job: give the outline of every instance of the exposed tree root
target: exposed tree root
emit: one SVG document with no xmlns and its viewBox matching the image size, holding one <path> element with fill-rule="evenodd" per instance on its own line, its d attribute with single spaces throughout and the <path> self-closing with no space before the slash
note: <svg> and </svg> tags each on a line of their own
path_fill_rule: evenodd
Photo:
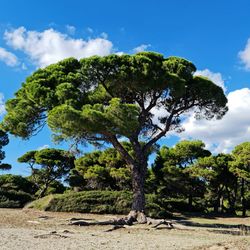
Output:
<svg viewBox="0 0 250 250">
<path fill-rule="evenodd" d="M 131 226 L 134 224 L 143 224 L 147 223 L 149 225 L 155 224 L 152 228 L 156 228 L 156 229 L 161 225 L 166 225 L 168 230 L 169 229 L 173 229 L 174 227 L 173 222 L 166 220 L 157 220 L 147 217 L 146 216 L 143 212 L 131 211 L 127 217 L 123 218 L 114 219 L 105 221 L 86 221 L 82 219 L 78 220 L 74 218 L 73 221 L 71 218 L 69 225 L 86 226 L 107 225 L 111 225 L 115 226 L 113 228 L 108 230 L 108 232 L 112 231 L 117 229 L 124 228 L 124 226 Z"/>
<path fill-rule="evenodd" d="M 83 220 L 86 221 L 84 220 L 89 221 L 94 219 L 82 218 L 78 218 L 72 217 L 74 218 L 70 218 L 69 221 L 76 221 Z"/>
<path fill-rule="evenodd" d="M 166 225 L 167 227 L 165 228 L 169 229 L 173 229 L 174 227 L 172 222 L 170 221 L 165 220 L 161 221 L 151 228 L 156 228 L 157 230 L 159 226 L 162 225 Z"/>
<path fill-rule="evenodd" d="M 132 223 L 134 222 L 138 222 L 139 224 L 143 224 L 147 223 L 147 218 L 144 212 L 139 211 L 131 210 L 129 214 L 128 215 L 127 220 L 131 221 Z"/>
<path fill-rule="evenodd" d="M 81 220 L 79 221 L 73 221 L 68 224 L 70 225 L 87 226 L 104 225 L 121 225 L 119 226 L 126 225 L 132 225 L 133 223 L 134 222 L 130 220 L 125 218 L 120 218 L 122 219 L 117 219 L 105 221 L 87 221 L 89 222 Z"/>
<path fill-rule="evenodd" d="M 141 212 L 132 210 L 128 215 L 127 217 L 123 218 L 116 219 L 105 221 L 88 221 L 88 222 L 84 219 L 80 219 L 74 218 L 70 219 L 70 225 L 86 226 L 103 225 L 126 225 L 130 226 L 134 224 L 135 223 L 143 224 L 147 223 L 147 218 L 144 212 Z"/>
<path fill-rule="evenodd" d="M 110 232 L 118 229 L 125 228 L 123 225 L 115 225 L 110 229 L 103 231 L 106 232 Z"/>
</svg>

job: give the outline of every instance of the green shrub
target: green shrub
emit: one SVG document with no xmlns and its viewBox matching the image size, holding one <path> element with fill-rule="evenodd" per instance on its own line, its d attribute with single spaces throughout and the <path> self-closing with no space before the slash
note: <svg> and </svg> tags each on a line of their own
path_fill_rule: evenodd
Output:
<svg viewBox="0 0 250 250">
<path fill-rule="evenodd" d="M 72 192 L 66 192 L 65 194 L 61 194 L 51 195 L 35 201 L 31 203 L 28 207 L 50 211 L 71 212 L 95 213 L 104 214 L 104 213 L 111 214 L 126 214 L 130 211 L 132 203 L 132 193 L 127 191 L 83 191 L 78 193 Z M 156 203 L 159 199 L 154 195 L 146 195 L 147 204 L 146 208 L 146 212 L 150 217 L 161 218 L 170 216 L 170 213 L 167 212 L 165 208 L 160 205 Z"/>
<path fill-rule="evenodd" d="M 120 214 L 127 213 L 131 204 L 132 195 L 128 192 L 110 191 L 85 191 L 77 193 L 69 193 L 61 195 L 55 195 L 48 205 L 46 210 L 53 211 L 75 212 L 96 213 L 113 213 Z"/>
<path fill-rule="evenodd" d="M 0 188 L 3 190 L 11 190 L 22 191 L 26 193 L 30 193 L 30 194 L 34 193 L 34 190 L 33 183 L 31 182 L 27 179 L 19 175 L 5 174 L 4 175 L 0 175 Z"/>
<path fill-rule="evenodd" d="M 0 189 L 0 207 L 3 208 L 20 208 L 24 206 L 24 205 L 32 200 L 32 196 L 29 194 L 22 191 L 10 190 Z"/>
</svg>

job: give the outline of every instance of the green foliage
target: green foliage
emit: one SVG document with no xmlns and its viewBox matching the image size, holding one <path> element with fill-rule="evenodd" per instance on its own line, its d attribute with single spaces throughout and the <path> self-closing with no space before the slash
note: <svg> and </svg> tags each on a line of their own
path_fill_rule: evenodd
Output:
<svg viewBox="0 0 250 250">
<path fill-rule="evenodd" d="M 33 194 L 34 192 L 34 184 L 27 179 L 19 175 L 6 174 L 4 175 L 0 175 L 0 188 L 7 191 L 10 190 L 21 191 L 26 193 Z"/>
<path fill-rule="evenodd" d="M 209 151 L 204 149 L 205 145 L 202 141 L 181 141 L 172 148 L 168 148 L 164 146 L 160 149 L 156 157 L 155 163 L 152 168 L 151 178 L 155 183 L 153 186 L 151 180 L 151 185 L 155 189 L 150 191 L 160 194 L 163 197 L 170 198 L 168 197 L 183 198 L 188 198 L 191 206 L 192 206 L 192 199 L 195 197 L 202 197 L 204 193 L 204 184 L 198 177 L 192 176 L 189 172 L 190 167 L 200 158 L 207 156 L 211 154 Z"/>
<path fill-rule="evenodd" d="M 233 159 L 231 155 L 225 154 L 217 154 L 219 155 L 200 158 L 190 169 L 190 173 L 194 176 L 196 176 L 203 179 L 206 186 L 206 190 L 205 201 L 208 207 L 213 207 L 215 212 L 221 211 L 225 210 L 230 213 L 235 213 L 236 206 L 237 190 L 237 177 L 233 171 L 232 173 L 230 166 Z M 221 200 L 228 200 L 227 204 L 222 204 Z"/>
<path fill-rule="evenodd" d="M 103 213 L 114 214 L 127 214 L 130 210 L 131 205 L 132 201 L 132 193 L 124 191 L 83 191 L 77 193 L 73 192 L 62 194 L 50 195 L 34 201 L 28 205 L 29 208 L 42 209 L 40 210 L 63 212 L 73 212 L 94 213 L 105 214 Z M 156 203 L 158 199 L 153 195 L 147 195 L 146 197 L 148 204 L 146 208 L 147 214 L 153 217 L 158 218 L 162 218 L 172 216 L 167 210 Z"/>
<path fill-rule="evenodd" d="M 48 199 L 48 205 L 44 201 L 45 197 L 40 200 L 44 203 L 44 207 L 48 211 L 76 212 L 84 212 L 89 213 L 87 212 L 106 213 L 122 213 L 120 214 L 126 213 L 129 211 L 131 203 L 132 194 L 128 192 L 108 191 L 84 191 L 76 193 L 72 192 L 59 195 L 52 195 L 53 198 Z M 34 204 L 30 204 L 29 207 L 33 207 L 36 208 L 41 207 L 38 199 Z"/>
<path fill-rule="evenodd" d="M 235 147 L 236 148 L 232 151 L 232 155 L 234 160 L 231 164 L 231 169 L 235 174 L 241 178 L 245 179 L 249 181 L 250 179 L 250 142 L 245 142 L 241 144 Z"/>
<path fill-rule="evenodd" d="M 36 186 L 38 190 L 37 193 L 38 196 L 41 197 L 48 193 L 50 188 L 50 192 L 63 192 L 64 188 L 57 182 L 68 174 L 70 170 L 74 168 L 74 156 L 68 152 L 63 150 L 48 148 L 49 149 L 44 149 L 37 151 L 30 151 L 26 153 L 17 160 L 22 163 L 27 163 L 31 169 L 31 175 L 30 179 Z M 40 165 L 40 168 L 35 166 Z"/>
<path fill-rule="evenodd" d="M 233 160 L 234 160 L 231 164 L 231 171 L 233 171 L 237 177 L 239 177 L 241 184 L 240 182 L 241 187 L 240 194 L 241 200 L 242 216 L 246 216 L 247 205 L 247 201 L 246 194 L 250 191 L 249 189 L 249 185 L 247 185 L 250 179 L 250 155 L 249 157 L 250 151 L 250 142 L 245 142 L 241 144 L 235 147 L 235 148 L 232 152 Z"/>
<path fill-rule="evenodd" d="M 66 191 L 66 187 L 60 182 L 55 180 L 54 181 L 50 183 L 45 193 L 43 194 L 47 196 L 47 195 L 52 194 L 60 194 L 65 192 Z M 39 195 L 40 193 L 39 189 L 36 193 Z"/>
<path fill-rule="evenodd" d="M 111 55 L 104 57 L 96 56 L 82 59 L 78 63 L 77 59 L 70 58 L 38 70 L 27 78 L 21 89 L 17 92 L 15 98 L 8 101 L 6 105 L 7 114 L 2 123 L 2 127 L 9 132 L 24 138 L 28 137 L 43 124 L 43 120 L 47 117 L 44 113 L 48 113 L 48 124 L 54 132 L 66 138 L 76 137 L 89 139 L 97 134 L 103 135 L 108 132 L 116 135 L 129 136 L 138 130 L 142 132 L 146 128 L 152 132 L 155 128 L 149 125 L 153 123 L 151 110 L 143 111 L 144 104 L 149 101 L 156 102 L 151 98 L 158 94 L 164 98 L 161 104 L 170 113 L 175 102 L 182 111 L 197 106 L 197 115 L 204 115 L 209 118 L 214 116 L 221 117 L 226 111 L 225 105 L 227 101 L 222 89 L 206 78 L 192 75 L 196 69 L 192 63 L 182 58 L 175 57 L 165 58 L 159 54 L 151 52 L 142 52 L 134 55 Z M 140 125 L 142 112 L 145 117 Z M 165 123 L 166 119 L 162 117 L 161 122 Z M 173 124 L 177 125 L 177 119 Z"/>
<path fill-rule="evenodd" d="M 6 175 L 0 175 L 0 207 L 5 208 L 19 208 L 23 207 L 26 203 L 31 201 L 33 198 L 32 194 L 33 192 L 33 184 L 23 177 L 18 175 L 4 174 Z"/>
<path fill-rule="evenodd" d="M 72 186 L 77 186 L 81 189 L 104 189 L 123 190 L 127 190 L 131 189 L 131 171 L 129 167 L 123 159 L 117 150 L 113 148 L 109 148 L 102 151 L 95 151 L 86 154 L 82 157 L 78 158 L 75 162 L 76 169 L 70 175 L 69 179 L 76 178 L 77 184 L 73 184 L 71 181 Z M 128 151 L 132 151 L 130 144 L 124 142 L 123 145 Z"/>
<path fill-rule="evenodd" d="M 27 193 L 22 191 L 11 190 L 1 189 L 0 187 L 0 207 L 3 208 L 22 208 L 26 203 L 30 202 L 33 198 L 30 194 Z"/>
</svg>

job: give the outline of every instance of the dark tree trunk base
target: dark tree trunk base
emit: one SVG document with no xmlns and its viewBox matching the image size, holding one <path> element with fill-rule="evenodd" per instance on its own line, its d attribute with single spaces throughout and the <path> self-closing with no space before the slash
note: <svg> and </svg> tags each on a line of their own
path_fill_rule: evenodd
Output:
<svg viewBox="0 0 250 250">
<path fill-rule="evenodd" d="M 127 219 L 133 222 L 136 222 L 140 224 L 144 224 L 147 223 L 147 218 L 144 212 L 133 210 L 132 209 L 128 215 Z"/>
</svg>

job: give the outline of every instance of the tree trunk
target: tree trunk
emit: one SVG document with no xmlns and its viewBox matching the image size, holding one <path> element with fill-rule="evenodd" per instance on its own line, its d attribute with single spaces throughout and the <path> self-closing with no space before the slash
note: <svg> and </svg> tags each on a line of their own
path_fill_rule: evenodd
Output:
<svg viewBox="0 0 250 250">
<path fill-rule="evenodd" d="M 246 207 L 245 192 L 245 182 L 243 178 L 241 180 L 241 195 L 242 211 L 242 217 L 245 217 L 246 215 Z"/>
<path fill-rule="evenodd" d="M 234 190 L 230 190 L 228 187 L 227 190 L 228 195 L 229 207 L 228 212 L 233 215 L 236 215 L 236 208 L 235 208 L 237 200 L 238 188 L 238 178 L 235 178 L 233 189 Z"/>
<path fill-rule="evenodd" d="M 136 164 L 132 166 L 132 184 L 133 194 L 132 209 L 129 215 L 129 217 L 133 217 L 134 219 L 140 223 L 145 223 L 147 222 L 145 214 L 145 194 L 144 190 L 145 178 L 147 167 L 147 163 L 143 162 L 145 163 L 137 164 Z"/>
<path fill-rule="evenodd" d="M 145 179 L 147 168 L 147 154 L 145 149 L 144 151 L 138 140 L 138 136 L 132 137 L 130 139 L 131 144 L 135 154 L 133 158 L 129 153 L 117 139 L 114 135 L 107 134 L 107 136 L 113 145 L 119 152 L 128 165 L 130 165 L 131 169 L 132 177 L 132 184 L 133 196 L 132 207 L 127 219 L 130 222 L 136 221 L 140 223 L 146 223 L 147 219 L 145 213 L 145 198 L 144 187 Z"/>
<path fill-rule="evenodd" d="M 193 208 L 193 197 L 191 193 L 190 193 L 188 197 L 188 205 L 191 212 Z M 190 192 L 191 192 L 191 191 L 190 190 Z"/>
<path fill-rule="evenodd" d="M 219 193 L 215 201 L 214 206 L 214 213 L 219 213 L 220 205 L 220 200 L 221 196 Z"/>
<path fill-rule="evenodd" d="M 219 203 L 217 199 L 214 204 L 214 213 L 218 213 L 219 209 Z"/>
<path fill-rule="evenodd" d="M 223 213 L 224 211 L 224 198 L 222 195 L 220 198 L 219 204 L 220 202 L 220 213 Z"/>
<path fill-rule="evenodd" d="M 229 208 L 227 210 L 228 213 L 234 215 L 236 215 L 235 207 L 236 201 L 237 185 L 235 188 L 234 186 L 234 191 L 233 191 L 228 188 L 227 187 L 227 192 L 228 198 Z"/>
</svg>

